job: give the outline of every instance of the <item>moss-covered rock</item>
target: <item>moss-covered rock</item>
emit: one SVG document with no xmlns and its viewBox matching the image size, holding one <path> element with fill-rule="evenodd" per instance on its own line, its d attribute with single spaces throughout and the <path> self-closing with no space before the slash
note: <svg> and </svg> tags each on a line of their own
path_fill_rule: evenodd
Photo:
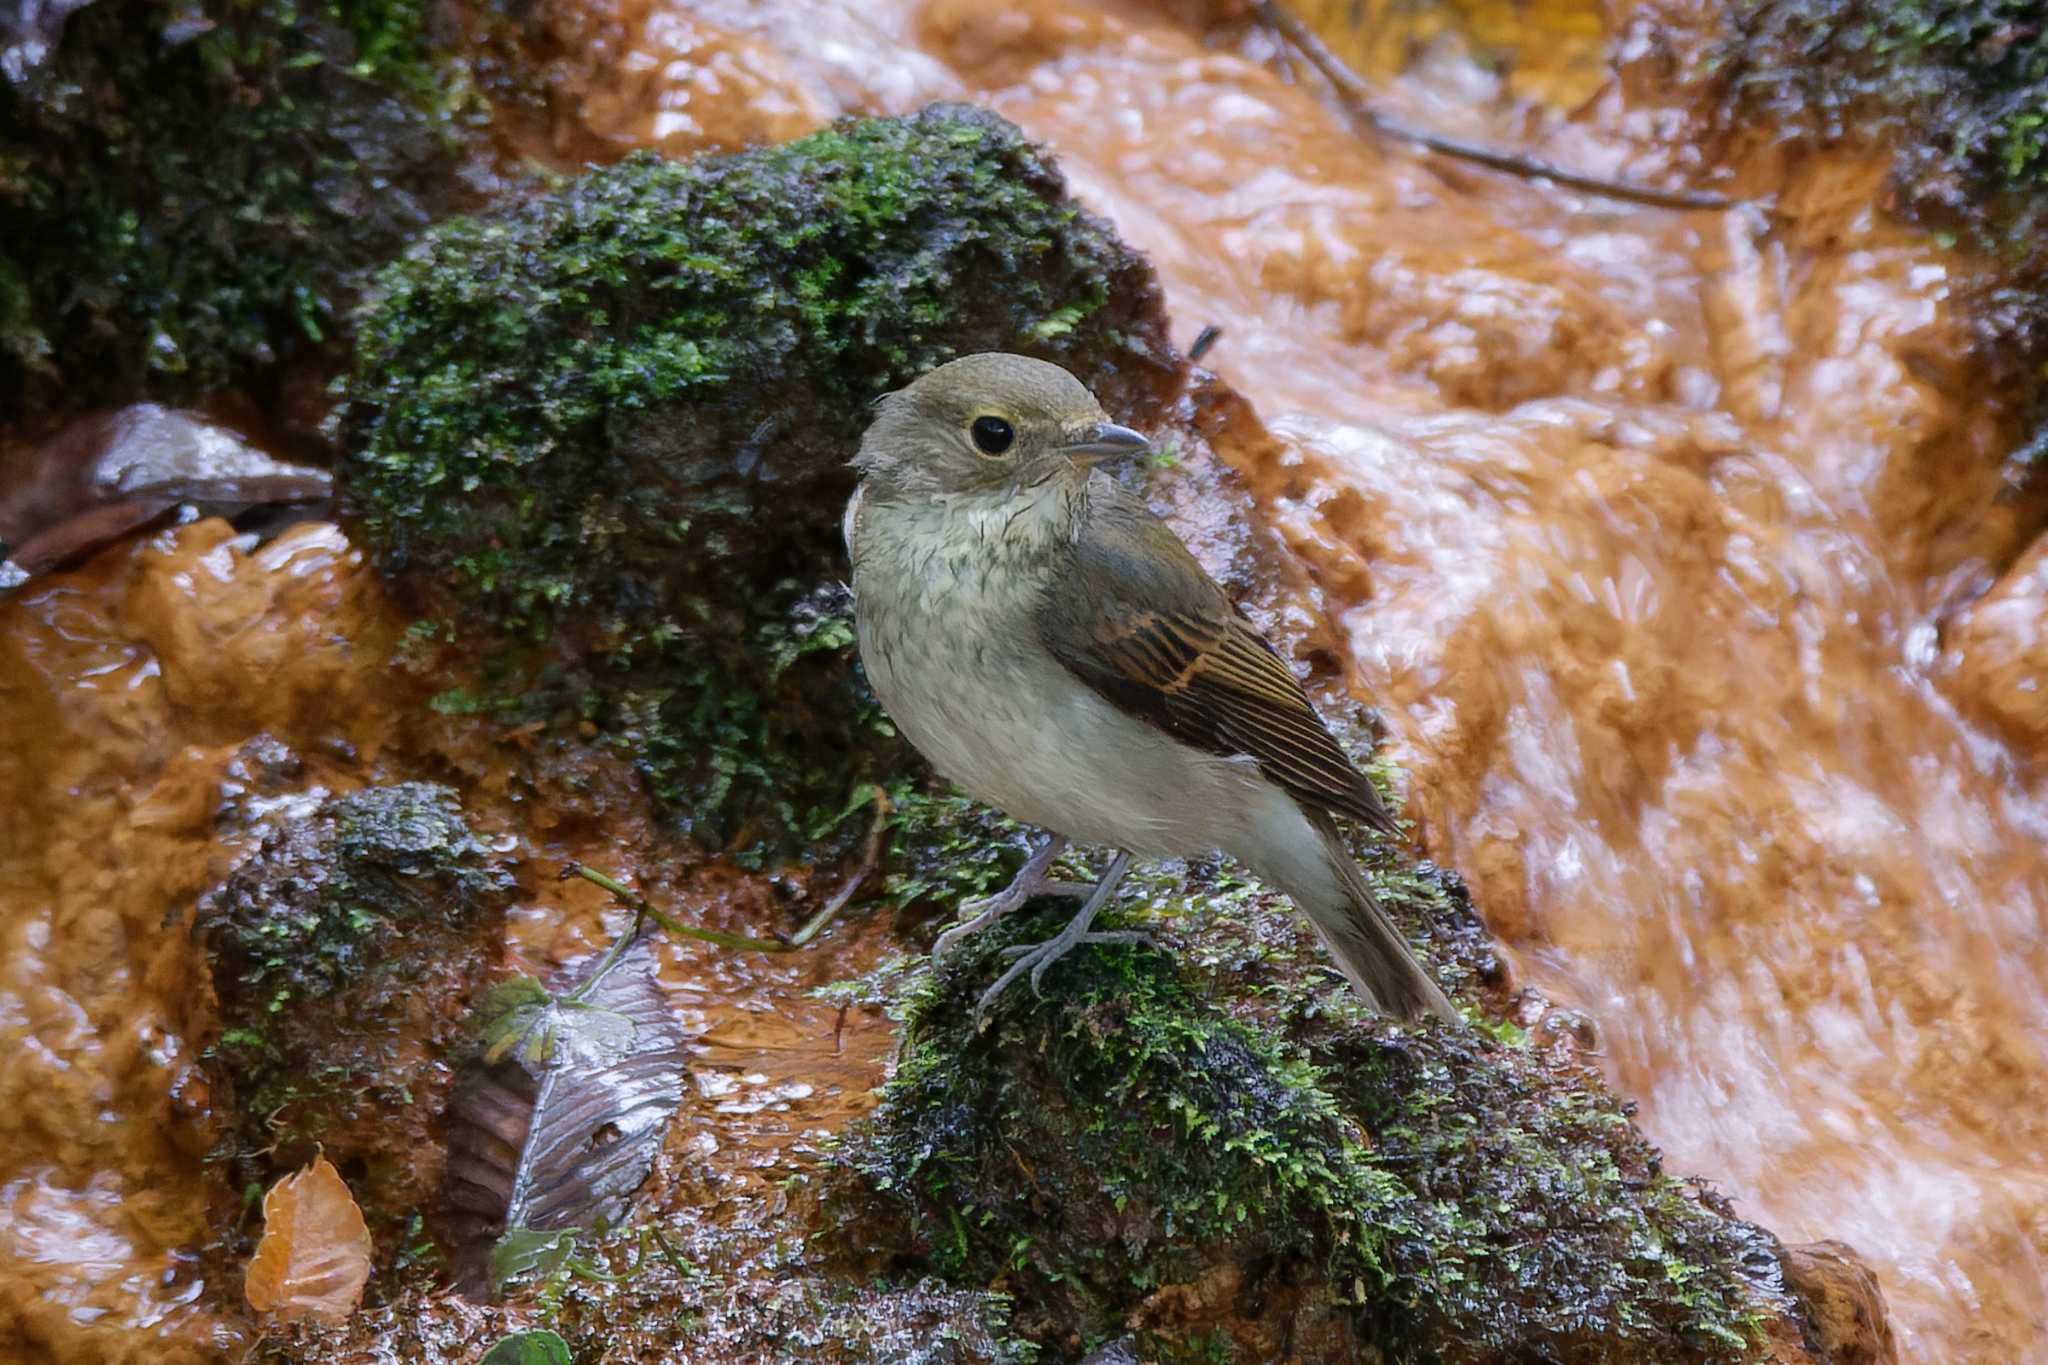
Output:
<svg viewBox="0 0 2048 1365">
<path fill-rule="evenodd" d="M 1031 350 L 1074 368 L 1122 412 L 1141 409 L 1168 353 L 1156 285 L 1147 266 L 1069 199 L 1056 168 L 1012 126 L 985 111 L 940 105 L 908 118 L 850 121 L 784 146 L 678 164 L 636 157 L 501 215 L 445 223 L 385 274 L 361 330 L 342 420 L 345 496 L 359 534 L 418 606 L 462 639 L 499 645 L 481 682 L 443 702 L 520 719 L 566 716 L 589 722 L 639 756 L 657 792 L 686 823 L 736 848 L 816 835 L 847 801 L 854 776 L 900 767 L 903 752 L 851 683 L 838 518 L 853 481 L 847 467 L 871 399 L 954 353 L 988 349 Z"/>
<path fill-rule="evenodd" d="M 1597 1077 L 1560 1046 L 1540 1050 L 1510 1026 L 1400 1029 L 1359 1012 L 1293 911 L 1218 866 L 1196 866 L 1184 884 L 1165 874 L 1127 893 L 1123 918 L 1153 933 L 1161 947 L 1083 949 L 1052 969 L 1044 1001 L 1017 985 L 977 1030 L 973 1002 L 1001 967 L 1000 944 L 1050 934 L 1066 912 L 1021 917 L 942 965 L 906 964 L 886 988 L 903 1020 L 903 1050 L 880 1107 L 841 1144 L 834 1197 L 842 1239 L 917 1246 L 919 1265 L 962 1285 L 998 1285 L 1015 1299 L 1014 1327 L 1061 1361 L 1121 1338 L 1144 1360 L 1348 1359 L 1371 1347 L 1390 1360 L 1733 1361 L 1754 1355 L 1765 1323 L 1787 1315 L 1774 1240 L 1667 1173 Z M 1377 889 L 1449 977 L 1475 987 L 1492 969 L 1460 886 L 1435 868 L 1379 865 Z"/>
<path fill-rule="evenodd" d="M 313 811 L 272 822 L 257 846 L 202 903 L 197 920 L 211 958 L 221 1029 L 208 1054 L 218 1107 L 229 1122 L 220 1154 L 232 1164 L 238 1188 L 298 1167 L 320 1145 L 351 1179 L 380 1233 L 420 1204 L 436 1185 L 438 1148 L 425 1137 L 448 1079 L 441 1046 L 457 1034 L 465 1000 L 493 968 L 496 954 L 482 950 L 511 894 L 512 880 L 471 833 L 451 790 L 427 783 L 402 783 L 323 800 Z"/>
<path fill-rule="evenodd" d="M 147 396 L 187 402 L 224 383 L 260 388 L 276 379 L 276 367 L 334 334 L 365 268 L 383 260 L 457 194 L 458 123 L 476 108 L 460 64 L 435 50 L 441 0 L 205 0 L 176 6 L 155 0 L 95 0 L 82 6 L 52 5 L 11 33 L 0 91 L 0 429 L 54 407 L 83 408 Z"/>
</svg>

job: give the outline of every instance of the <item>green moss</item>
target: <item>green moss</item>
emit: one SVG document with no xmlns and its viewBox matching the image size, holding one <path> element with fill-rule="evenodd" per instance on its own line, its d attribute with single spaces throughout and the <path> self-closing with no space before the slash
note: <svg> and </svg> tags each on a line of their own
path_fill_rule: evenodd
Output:
<svg viewBox="0 0 2048 1365">
<path fill-rule="evenodd" d="M 837 519 L 853 484 L 847 466 L 872 398 L 956 351 L 1024 348 L 1062 361 L 1122 399 L 1158 378 L 1167 349 L 1155 285 L 1145 265 L 1070 201 L 1056 169 L 1011 126 L 987 112 L 941 105 L 909 118 L 849 121 L 784 146 L 678 164 L 636 157 L 501 215 L 445 223 L 385 274 L 361 329 L 341 425 L 347 505 L 380 566 L 465 640 L 498 646 L 470 703 L 525 718 L 573 712 L 637 755 L 656 789 L 686 823 L 735 848 L 801 838 L 843 804 L 855 777 L 899 770 L 904 752 L 851 681 Z"/>
<path fill-rule="evenodd" d="M 880 1188 L 901 1191 L 924 1208 L 935 1267 L 972 1282 L 1008 1270 L 1030 1270 L 1106 1293 L 1126 1284 L 1140 1290 L 1192 1275 L 1217 1239 L 1243 1237 L 1247 1255 L 1301 1254 L 1322 1261 L 1340 1282 L 1378 1285 L 1384 1280 L 1383 1231 L 1375 1215 L 1397 1197 L 1398 1183 L 1372 1164 L 1308 1061 L 1221 1013 L 1157 951 L 1113 949 L 1085 954 L 1063 968 L 1057 1004 L 1038 1002 L 1026 988 L 1006 996 L 986 1034 L 972 1029 L 974 1000 L 992 972 L 962 969 L 919 975 L 906 1000 L 904 1046 L 888 1102 L 922 1121 L 878 1128 L 846 1154 Z M 1020 1157 L 1038 1185 L 1080 1192 L 1083 1204 L 1054 1212 L 1015 1199 Z M 992 966 L 994 945 L 1010 936 L 991 935 L 971 966 Z M 1055 927 L 1052 918 L 1026 920 L 1040 936 Z M 1115 1236 L 1101 1237 L 1103 1214 L 1120 1225 Z"/>
<path fill-rule="evenodd" d="M 430 783 L 408 783 L 368 789 L 333 800 L 315 818 L 281 829 L 210 898 L 204 918 L 217 965 L 232 975 L 239 1015 L 271 1016 L 347 988 L 388 964 L 392 940 L 427 928 L 460 927 L 510 884 L 468 829 L 453 791 Z"/>
<path fill-rule="evenodd" d="M 1668 1176 L 1598 1077 L 1562 1056 L 1534 1052 L 1514 1029 L 1398 1028 L 1362 1013 L 1327 966 L 1313 935 L 1282 901 L 1206 862 L 1132 886 L 1120 918 L 1152 933 L 1162 947 L 1084 949 L 1052 969 L 1043 1002 L 1019 984 L 976 1030 L 973 1003 L 1001 966 L 1000 944 L 1048 935 L 1067 911 L 1022 916 L 943 964 L 897 963 L 875 977 L 903 1018 L 903 1051 L 880 1108 L 838 1148 L 843 1236 L 872 1239 L 896 1216 L 930 1268 L 959 1284 L 1003 1283 L 1017 1298 L 1017 1320 L 1065 1358 L 1138 1324 L 1145 1359 L 1258 1359 L 1248 1342 L 1285 1339 L 1338 1353 L 1374 1347 L 1393 1360 L 1720 1361 L 1750 1356 L 1760 1316 L 1782 1311 L 1773 1241 Z M 1497 976 L 1460 885 L 1434 868 L 1374 867 L 1379 893 L 1453 983 Z M 1164 1287 L 1196 1285 L 1221 1266 L 1238 1276 L 1234 1297 L 1177 1321 L 1154 1298 Z M 925 846 L 949 837 L 934 819 Z"/>
<path fill-rule="evenodd" d="M 366 1163 L 371 1197 L 388 1223 L 416 1205 L 412 1150 L 438 1104 L 400 1121 L 421 1100 L 420 1087 L 446 1084 L 434 1050 L 398 1049 L 453 1032 L 462 999 L 490 968 L 492 957 L 473 941 L 511 896 L 511 879 L 470 832 L 452 791 L 432 784 L 406 782 L 330 799 L 308 816 L 281 819 L 221 885 L 202 900 L 198 919 L 211 959 L 221 1030 L 207 1057 L 223 1112 L 231 1117 L 220 1152 L 243 1179 L 258 1183 L 308 1157 L 317 1142 L 340 1164 L 354 1157 Z"/>
<path fill-rule="evenodd" d="M 1656 1152 L 1632 1129 L 1626 1109 L 1588 1074 L 1547 1072 L 1523 1049 L 1499 1046 L 1478 1033 L 1407 1042 L 1361 1032 L 1332 1033 L 1310 1046 L 1344 1105 L 1370 1131 L 1377 1160 L 1404 1174 L 1406 1193 L 1385 1254 L 1398 1271 L 1387 1299 L 1411 1319 L 1399 1331 L 1411 1341 L 1457 1342 L 1461 1350 L 1508 1358 L 1537 1345 L 1554 1358 L 1575 1360 L 1742 1359 L 1757 1340 L 1753 1322 L 1777 1293 L 1775 1244 L 1769 1235 L 1701 1205 L 1698 1191 L 1662 1172 Z"/>
<path fill-rule="evenodd" d="M 99 0 L 69 15 L 48 58 L 0 85 L 0 427 L 52 408 L 112 403 L 146 395 L 184 402 L 226 383 L 257 387 L 275 380 L 277 365 L 315 350 L 337 331 L 364 268 L 388 256 L 455 193 L 456 126 L 474 106 L 461 64 L 436 54 L 429 36 L 435 0 L 210 0 L 179 7 L 147 0 Z"/>
</svg>

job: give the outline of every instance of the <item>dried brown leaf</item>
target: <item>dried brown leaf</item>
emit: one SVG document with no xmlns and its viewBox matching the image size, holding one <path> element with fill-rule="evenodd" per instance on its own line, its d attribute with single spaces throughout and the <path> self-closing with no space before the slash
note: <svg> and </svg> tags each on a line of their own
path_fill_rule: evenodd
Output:
<svg viewBox="0 0 2048 1365">
<path fill-rule="evenodd" d="M 337 1320 L 347 1317 L 360 1301 L 370 1270 L 372 1242 L 361 1211 L 336 1169 L 322 1155 L 303 1170 L 279 1180 L 266 1194 L 263 1207 L 265 1231 L 246 1273 L 245 1293 L 251 1308 L 292 1318 L 308 1316 Z"/>
</svg>

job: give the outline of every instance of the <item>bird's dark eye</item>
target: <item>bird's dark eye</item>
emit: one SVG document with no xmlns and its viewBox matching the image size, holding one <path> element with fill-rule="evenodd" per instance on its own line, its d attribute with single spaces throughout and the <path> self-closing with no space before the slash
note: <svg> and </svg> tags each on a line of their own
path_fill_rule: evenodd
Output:
<svg viewBox="0 0 2048 1365">
<path fill-rule="evenodd" d="M 975 419 L 971 425 L 970 432 L 976 448 L 986 455 L 997 456 L 1007 451 L 1014 442 L 1015 434 L 1011 424 L 1000 417 L 985 415 Z"/>
</svg>

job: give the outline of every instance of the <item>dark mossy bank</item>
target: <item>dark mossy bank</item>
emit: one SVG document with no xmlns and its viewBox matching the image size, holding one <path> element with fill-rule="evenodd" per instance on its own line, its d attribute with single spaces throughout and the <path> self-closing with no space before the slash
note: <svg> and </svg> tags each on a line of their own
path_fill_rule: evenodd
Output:
<svg viewBox="0 0 2048 1365">
<path fill-rule="evenodd" d="M 0 32 L 0 348 L 0 430 L 65 412 L 147 398 L 183 403 L 235 385 L 271 406 L 290 362 L 318 354 L 340 331 L 363 277 L 433 218 L 472 197 L 455 174 L 468 153 L 464 129 L 484 116 L 456 47 L 452 8 L 436 0 L 208 0 L 183 6 L 145 0 L 33 5 Z"/>
<path fill-rule="evenodd" d="M 1141 412 L 1170 369 L 1157 287 L 1146 264 L 1068 198 L 1059 171 L 1010 124 L 975 108 L 935 107 L 910 118 L 850 121 L 784 146 L 678 164 L 636 157 L 506 213 L 446 223 L 384 274 L 362 327 L 342 420 L 344 489 L 357 534 L 439 634 L 483 659 L 477 679 L 441 703 L 509 719 L 584 721 L 633 754 L 672 813 L 714 846 L 802 848 L 827 835 L 863 779 L 902 771 L 906 755 L 853 680 L 838 520 L 852 485 L 849 461 L 871 400 L 956 352 L 1029 350 L 1075 369 L 1119 411 Z"/>
<path fill-rule="evenodd" d="M 1732 93 L 1749 108 L 1764 108 L 1783 126 L 1833 141 L 1874 136 L 1895 138 L 1901 147 L 1900 178 L 1908 203 L 1926 213 L 1970 223 L 1995 244 L 2023 253 L 2041 250 L 2032 239 L 2048 216 L 2048 25 L 2036 0 L 1765 0 L 1732 8 L 1733 39 L 1723 58 Z"/>
</svg>

